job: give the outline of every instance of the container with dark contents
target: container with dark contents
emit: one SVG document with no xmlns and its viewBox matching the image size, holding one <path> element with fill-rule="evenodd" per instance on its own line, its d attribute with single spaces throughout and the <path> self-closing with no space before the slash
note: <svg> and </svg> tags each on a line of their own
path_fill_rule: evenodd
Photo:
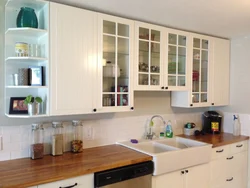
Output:
<svg viewBox="0 0 250 188">
<path fill-rule="evenodd" d="M 30 150 L 32 160 L 33 159 L 39 159 L 43 158 L 44 154 L 44 132 L 43 125 L 41 124 L 32 124 L 32 131 L 31 136 L 32 142 Z"/>
<path fill-rule="evenodd" d="M 72 121 L 73 131 L 73 137 L 74 137 L 71 143 L 71 151 L 74 153 L 79 153 L 83 151 L 83 126 L 81 121 L 74 120 Z"/>
<path fill-rule="evenodd" d="M 63 129 L 62 122 L 52 122 L 52 127 L 54 128 L 51 139 L 52 153 L 50 153 L 54 156 L 61 155 L 63 155 L 64 149 Z"/>
</svg>

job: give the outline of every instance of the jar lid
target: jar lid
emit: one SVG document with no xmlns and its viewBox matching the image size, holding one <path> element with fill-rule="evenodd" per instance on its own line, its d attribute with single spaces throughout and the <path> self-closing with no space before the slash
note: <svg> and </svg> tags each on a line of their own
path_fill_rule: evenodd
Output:
<svg viewBox="0 0 250 188">
<path fill-rule="evenodd" d="M 63 122 L 52 122 L 52 127 L 55 128 L 63 128 L 62 123 Z"/>
<path fill-rule="evenodd" d="M 73 120 L 72 123 L 73 126 L 82 126 L 82 121 L 78 120 Z"/>
<path fill-rule="evenodd" d="M 32 130 L 43 129 L 43 124 L 35 123 L 33 124 L 32 125 Z"/>
</svg>

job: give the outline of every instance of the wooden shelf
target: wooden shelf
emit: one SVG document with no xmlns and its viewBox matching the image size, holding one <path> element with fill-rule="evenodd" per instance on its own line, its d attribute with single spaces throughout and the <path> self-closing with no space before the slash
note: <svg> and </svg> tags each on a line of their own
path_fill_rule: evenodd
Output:
<svg viewBox="0 0 250 188">
<path fill-rule="evenodd" d="M 7 35 L 13 35 L 33 37 L 40 37 L 48 33 L 48 31 L 46 30 L 40 29 L 30 28 L 26 27 L 28 28 L 10 28 L 4 33 Z"/>
<path fill-rule="evenodd" d="M 44 89 L 48 89 L 48 86 L 6 86 L 6 88 L 13 89 L 33 89 L 31 88 L 36 89 L 40 89 L 38 88 Z"/>
<path fill-rule="evenodd" d="M 48 117 L 48 115 L 46 114 L 36 115 L 32 116 L 28 115 L 24 114 L 26 115 L 19 114 L 21 115 L 17 114 L 8 114 L 6 113 L 5 115 L 10 118 L 37 118 L 44 117 Z"/>
</svg>

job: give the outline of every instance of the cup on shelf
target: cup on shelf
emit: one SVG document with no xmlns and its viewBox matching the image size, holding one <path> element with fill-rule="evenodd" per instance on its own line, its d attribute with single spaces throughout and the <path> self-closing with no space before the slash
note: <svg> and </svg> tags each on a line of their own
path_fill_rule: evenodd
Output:
<svg viewBox="0 0 250 188">
<path fill-rule="evenodd" d="M 18 86 L 18 74 L 12 74 L 13 84 L 14 86 Z"/>
<path fill-rule="evenodd" d="M 39 44 L 29 44 L 29 56 L 32 57 L 41 57 L 42 56 L 41 49 L 41 45 Z"/>
<path fill-rule="evenodd" d="M 21 42 L 16 42 L 15 47 L 15 53 L 17 57 L 27 57 L 29 52 L 29 45 L 27 43 Z"/>
</svg>

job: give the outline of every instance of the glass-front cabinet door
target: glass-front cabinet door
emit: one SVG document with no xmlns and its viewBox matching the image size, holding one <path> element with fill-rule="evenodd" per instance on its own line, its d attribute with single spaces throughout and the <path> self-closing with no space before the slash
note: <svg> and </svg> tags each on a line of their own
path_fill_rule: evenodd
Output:
<svg viewBox="0 0 250 188">
<path fill-rule="evenodd" d="M 193 41 L 193 56 L 192 77 L 192 103 L 195 107 L 195 104 L 199 103 L 199 105 L 203 105 L 202 104 L 206 105 L 209 101 L 209 70 L 210 58 L 209 60 L 210 50 L 209 52 L 210 41 L 206 39 L 196 38 L 194 36 Z"/>
<path fill-rule="evenodd" d="M 167 66 L 167 73 L 165 77 L 167 84 L 169 90 L 183 90 L 187 89 L 186 73 L 187 65 L 187 36 L 182 34 L 177 34 L 169 32 L 167 37 L 168 39 L 168 46 L 167 51 L 168 57 Z"/>
<path fill-rule="evenodd" d="M 133 94 L 131 80 L 131 70 L 132 60 L 131 49 L 132 51 L 133 22 L 129 20 L 118 18 L 116 17 L 99 14 L 99 21 L 101 25 L 101 41 L 99 41 L 100 55 L 99 68 L 102 69 L 100 78 L 102 78 L 101 89 L 101 100 L 100 102 L 102 110 L 106 108 L 106 111 L 120 111 L 129 110 L 133 109 Z"/>
<path fill-rule="evenodd" d="M 162 48 L 162 28 L 150 25 L 145 23 L 137 22 L 136 25 L 136 57 L 135 68 L 136 72 L 135 77 L 136 77 L 135 82 L 135 90 L 159 90 L 163 89 L 162 71 L 162 52 L 161 54 Z"/>
</svg>

